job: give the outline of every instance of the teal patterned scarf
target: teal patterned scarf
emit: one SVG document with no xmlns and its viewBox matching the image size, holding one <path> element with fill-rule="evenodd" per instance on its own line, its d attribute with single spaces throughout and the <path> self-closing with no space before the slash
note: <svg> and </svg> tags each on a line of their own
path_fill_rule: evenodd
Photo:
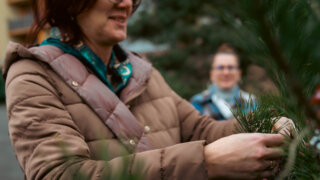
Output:
<svg viewBox="0 0 320 180">
<path fill-rule="evenodd" d="M 128 83 L 132 74 L 132 66 L 128 58 L 126 53 L 121 49 L 119 45 L 115 45 L 113 48 L 112 53 L 108 67 L 104 63 L 90 48 L 83 43 L 79 46 L 75 47 L 71 46 L 64 42 L 60 41 L 60 33 L 58 28 L 52 28 L 50 32 L 50 37 L 42 42 L 39 46 L 46 45 L 51 45 L 55 46 L 59 48 L 65 52 L 74 56 L 80 60 L 85 64 L 87 64 L 93 69 L 95 73 L 114 93 L 118 94 Z M 108 75 L 112 76 L 108 79 Z"/>
</svg>

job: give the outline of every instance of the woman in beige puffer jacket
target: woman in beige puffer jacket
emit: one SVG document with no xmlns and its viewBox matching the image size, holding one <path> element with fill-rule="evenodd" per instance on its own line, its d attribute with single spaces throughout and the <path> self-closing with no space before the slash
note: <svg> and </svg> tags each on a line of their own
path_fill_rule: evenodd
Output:
<svg viewBox="0 0 320 180">
<path fill-rule="evenodd" d="M 59 38 L 50 43 L 28 49 L 18 44 L 12 43 L 8 45 L 3 75 L 6 80 L 7 105 L 10 137 L 19 161 L 27 179 L 73 179 L 80 175 L 92 179 L 101 179 L 114 176 L 122 166 L 127 166 L 128 173 L 141 172 L 145 179 L 208 179 L 208 177 L 225 178 L 253 178 L 271 176 L 274 170 L 269 168 L 279 158 L 282 151 L 271 148 L 281 145 L 283 138 L 279 135 L 254 134 L 250 135 L 235 135 L 223 138 L 234 133 L 235 120 L 218 122 L 199 114 L 189 103 L 181 98 L 170 89 L 157 70 L 147 61 L 136 54 L 124 50 L 117 43 L 125 39 L 127 19 L 141 2 L 136 0 L 94 0 L 88 1 L 38 0 L 36 7 L 40 7 L 45 2 L 43 14 L 36 11 L 35 35 L 46 23 L 59 28 Z M 115 57 L 115 63 L 131 70 L 129 80 L 124 83 L 126 73 L 120 75 L 108 70 L 111 59 Z M 99 77 L 100 66 L 93 66 L 97 59 L 104 63 L 107 68 L 106 79 Z M 79 56 L 82 50 L 79 45 L 97 56 Z M 114 91 L 119 84 L 125 84 L 119 91 Z M 129 161 L 123 164 L 124 155 Z M 119 76 L 117 80 L 109 76 Z"/>
</svg>

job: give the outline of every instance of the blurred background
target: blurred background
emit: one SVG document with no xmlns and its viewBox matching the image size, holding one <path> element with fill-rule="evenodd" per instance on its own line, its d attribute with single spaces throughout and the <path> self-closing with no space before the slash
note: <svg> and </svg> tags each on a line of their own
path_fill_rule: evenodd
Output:
<svg viewBox="0 0 320 180">
<path fill-rule="evenodd" d="M 278 91 L 274 83 L 267 75 L 265 69 L 257 65 L 243 50 L 243 40 L 239 40 L 237 32 L 237 28 L 241 29 L 242 23 L 237 17 L 238 9 L 233 0 L 226 1 L 220 0 L 203 0 L 199 1 L 189 0 L 181 0 L 177 1 L 167 0 L 143 0 L 142 4 L 130 20 L 128 31 L 128 39 L 120 44 L 126 48 L 141 54 L 151 60 L 154 66 L 157 67 L 174 90 L 183 97 L 188 99 L 193 95 L 200 92 L 206 88 L 209 83 L 209 73 L 212 56 L 217 49 L 222 44 L 227 43 L 237 50 L 241 58 L 241 65 L 243 72 L 243 78 L 240 86 L 245 90 L 256 94 L 267 93 L 277 93 Z M 8 42 L 13 41 L 23 43 L 26 39 L 28 32 L 33 21 L 31 10 L 31 5 L 29 0 L 0 0 L 0 66 L 3 67 L 3 60 L 5 56 L 5 49 Z M 1 78 L 0 85 L 0 115 L 1 119 L 0 124 L 0 144 L 2 150 L 0 156 L 0 179 L 23 179 L 23 175 L 15 157 L 8 135 L 8 122 L 5 107 L 5 97 L 3 80 Z M 38 37 L 38 42 L 41 42 L 46 36 L 48 30 L 43 30 Z M 229 19 L 232 19 L 231 25 Z"/>
<path fill-rule="evenodd" d="M 26 35 L 33 20 L 32 14 L 30 10 L 30 2 L 27 0 L 1 0 L 0 3 L 0 67 L 2 68 L 3 64 L 3 60 L 5 56 L 5 52 L 6 46 L 9 41 L 22 42 L 26 39 Z M 0 179 L 15 180 L 23 179 L 24 177 L 14 153 L 8 134 L 8 120 L 6 112 L 5 100 L 4 83 L 3 79 L 1 77 L 0 84 L 0 144 L 1 149 L 0 158 Z"/>
</svg>

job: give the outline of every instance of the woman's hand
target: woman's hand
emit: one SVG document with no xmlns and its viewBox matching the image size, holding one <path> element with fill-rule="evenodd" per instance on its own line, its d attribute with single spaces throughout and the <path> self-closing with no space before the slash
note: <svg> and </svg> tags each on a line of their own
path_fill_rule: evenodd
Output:
<svg viewBox="0 0 320 180">
<path fill-rule="evenodd" d="M 292 137 L 296 137 L 296 133 L 297 133 L 295 126 L 292 120 L 288 118 L 284 117 L 282 117 L 278 120 L 277 120 L 272 129 L 273 131 L 275 130 L 279 130 L 279 132 L 277 133 L 288 136 L 294 138 Z"/>
<path fill-rule="evenodd" d="M 272 176 L 277 172 L 277 168 L 278 160 L 282 157 L 283 151 L 280 146 L 283 144 L 284 137 L 279 134 L 274 134 L 244 133 L 242 134 L 237 134 L 222 138 L 206 146 L 204 150 L 205 159 L 208 170 L 209 178 L 214 179 L 260 179 Z"/>
</svg>

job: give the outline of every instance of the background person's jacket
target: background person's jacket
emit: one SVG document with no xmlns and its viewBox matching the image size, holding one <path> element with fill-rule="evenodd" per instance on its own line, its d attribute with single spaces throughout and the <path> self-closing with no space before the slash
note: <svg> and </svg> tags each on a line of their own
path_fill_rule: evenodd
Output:
<svg viewBox="0 0 320 180">
<path fill-rule="evenodd" d="M 162 77 L 148 62 L 133 54 L 128 52 L 129 58 L 133 66 L 133 74 L 129 83 L 122 91 L 119 98 L 114 94 L 104 93 L 106 86 L 96 78 L 74 57 L 53 46 L 44 46 L 27 49 L 20 44 L 10 43 L 7 48 L 7 52 L 3 71 L 3 75 L 6 81 L 6 99 L 9 122 L 9 134 L 18 160 L 24 172 L 27 179 L 75 179 L 77 173 L 90 179 L 101 179 L 110 178 L 120 171 L 123 164 L 129 168 L 128 172 L 135 172 L 143 163 L 142 174 L 145 179 L 208 179 L 203 154 L 204 145 L 234 132 L 234 121 L 225 121 L 221 122 L 213 121 L 206 116 L 202 116 L 186 101 L 181 98 L 171 90 Z M 124 153 L 128 153 L 128 163 L 124 164 L 123 157 Z M 141 130 L 143 130 L 144 143 L 140 143 L 141 139 Z M 133 123 L 135 128 L 127 126 Z"/>
<path fill-rule="evenodd" d="M 217 120 L 226 120 L 234 118 L 233 113 L 234 108 L 243 107 L 243 113 L 248 113 L 251 109 L 256 107 L 255 96 L 246 92 L 242 90 L 236 85 L 230 90 L 226 93 L 218 88 L 215 84 L 211 84 L 205 91 L 195 95 L 190 99 L 190 103 L 203 115 L 207 115 Z"/>
</svg>

